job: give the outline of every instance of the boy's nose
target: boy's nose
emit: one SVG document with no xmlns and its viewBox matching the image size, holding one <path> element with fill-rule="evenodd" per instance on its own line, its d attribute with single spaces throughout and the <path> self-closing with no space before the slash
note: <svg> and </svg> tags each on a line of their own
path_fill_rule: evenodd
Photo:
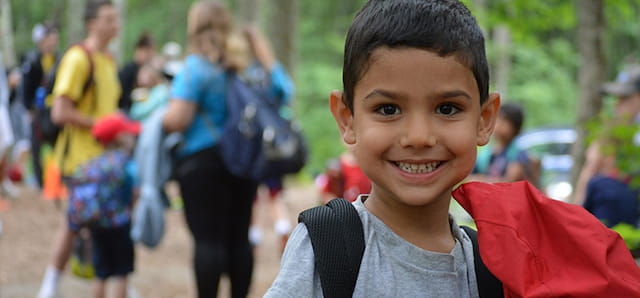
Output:
<svg viewBox="0 0 640 298">
<path fill-rule="evenodd" d="M 437 143 L 437 138 L 435 128 L 433 124 L 429 119 L 420 119 L 414 117 L 414 119 L 408 119 L 404 128 L 403 127 L 404 132 L 400 140 L 401 145 L 404 147 L 412 147 L 416 149 L 419 149 L 427 147 L 434 147 Z"/>
</svg>

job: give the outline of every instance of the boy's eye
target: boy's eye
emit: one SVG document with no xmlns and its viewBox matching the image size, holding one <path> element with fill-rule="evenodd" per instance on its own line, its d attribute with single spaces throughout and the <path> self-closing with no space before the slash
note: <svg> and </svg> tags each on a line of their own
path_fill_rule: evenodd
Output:
<svg viewBox="0 0 640 298">
<path fill-rule="evenodd" d="M 460 111 L 461 110 L 452 104 L 444 104 L 442 105 L 441 105 L 436 108 L 436 112 L 443 115 L 450 116 L 454 115 Z"/>
<path fill-rule="evenodd" d="M 391 105 L 385 104 L 387 105 L 382 105 L 377 108 L 376 111 L 381 114 L 384 115 L 395 115 L 399 113 L 399 109 L 397 106 Z"/>
</svg>

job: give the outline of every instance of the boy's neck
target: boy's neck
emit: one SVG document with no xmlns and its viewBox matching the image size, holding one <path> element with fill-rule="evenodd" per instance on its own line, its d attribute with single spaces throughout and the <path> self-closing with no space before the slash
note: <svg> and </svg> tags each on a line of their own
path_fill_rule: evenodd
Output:
<svg viewBox="0 0 640 298">
<path fill-rule="evenodd" d="M 412 244 L 428 251 L 444 253 L 450 253 L 455 245 L 455 240 L 452 233 L 449 218 L 449 214 L 450 194 L 436 200 L 430 204 L 425 206 L 409 206 L 402 204 L 390 204 L 376 198 L 373 192 L 364 203 L 367 209 L 389 227 L 392 231 L 405 240 Z"/>
</svg>

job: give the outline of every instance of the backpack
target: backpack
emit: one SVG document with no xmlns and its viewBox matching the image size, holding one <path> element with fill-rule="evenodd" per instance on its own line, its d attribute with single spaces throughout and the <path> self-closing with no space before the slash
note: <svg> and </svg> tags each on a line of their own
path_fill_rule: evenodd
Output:
<svg viewBox="0 0 640 298">
<path fill-rule="evenodd" d="M 340 198 L 330 201 L 327 205 L 315 207 L 301 212 L 298 218 L 298 222 L 304 223 L 308 230 L 314 252 L 316 269 L 320 278 L 324 297 L 352 297 L 365 247 L 364 233 L 361 221 L 357 211 L 349 201 Z M 461 226 L 472 240 L 474 253 L 474 264 L 479 294 L 480 298 L 493 297 L 503 297 L 502 283 L 487 269 L 480 255 L 476 231 L 466 226 Z"/>
<path fill-rule="evenodd" d="M 227 76 L 226 99 L 228 118 L 224 126 L 218 146 L 222 160 L 227 169 L 235 176 L 260 181 L 267 178 L 278 177 L 299 172 L 306 163 L 308 153 L 306 141 L 298 124 L 290 118 L 283 115 L 284 110 L 277 100 L 265 92 L 248 86 L 235 75 L 231 74 Z"/>
<path fill-rule="evenodd" d="M 42 141 L 48 144 L 54 145 L 59 134 L 62 129 L 62 125 L 55 124 L 51 118 L 51 106 L 46 104 L 46 98 L 52 94 L 55 85 L 56 77 L 60 63 L 64 54 L 59 56 L 50 72 L 45 75 L 44 84 L 36 90 L 36 96 L 35 123 L 39 137 Z M 82 92 L 83 96 L 94 81 L 93 76 L 94 66 L 90 51 L 84 44 L 77 44 L 69 47 L 64 53 L 75 46 L 77 46 L 83 50 L 86 54 L 89 62 L 89 74 L 83 86 Z"/>
<path fill-rule="evenodd" d="M 67 213 L 70 223 L 79 226 L 94 226 L 106 228 L 119 227 L 129 223 L 131 219 L 131 210 L 133 182 L 129 170 L 129 155 L 123 151 L 115 150 L 110 150 L 91 160 L 77 169 L 68 179 L 69 189 L 69 201 Z"/>
</svg>

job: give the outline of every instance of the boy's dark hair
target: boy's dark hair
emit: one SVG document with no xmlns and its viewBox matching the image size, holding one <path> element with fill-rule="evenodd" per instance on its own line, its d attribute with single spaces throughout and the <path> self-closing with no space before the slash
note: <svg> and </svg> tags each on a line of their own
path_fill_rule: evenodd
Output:
<svg viewBox="0 0 640 298">
<path fill-rule="evenodd" d="M 97 18 L 98 14 L 100 8 L 107 5 L 111 6 L 113 5 L 112 1 L 108 0 L 88 0 L 87 3 L 84 14 L 84 20 L 85 24 Z"/>
<path fill-rule="evenodd" d="M 135 48 L 149 48 L 154 46 L 154 42 L 149 32 L 145 31 L 139 37 L 135 45 Z"/>
<path fill-rule="evenodd" d="M 514 129 L 514 135 L 518 135 L 520 132 L 523 125 L 524 119 L 524 111 L 523 107 L 519 104 L 513 103 L 506 103 L 501 105 L 499 115 L 503 117 L 510 122 Z"/>
<path fill-rule="evenodd" d="M 407 47 L 423 49 L 431 51 L 442 57 L 453 55 L 473 72 L 478 86 L 481 105 L 488 97 L 488 88 L 489 74 L 485 51 L 483 35 L 475 19 L 464 5 L 456 0 L 369 0 L 357 14 L 347 34 L 345 46 L 343 70 L 344 103 L 353 111 L 353 99 L 355 86 L 367 70 L 371 60 L 372 51 L 382 47 L 397 48 Z"/>
</svg>

